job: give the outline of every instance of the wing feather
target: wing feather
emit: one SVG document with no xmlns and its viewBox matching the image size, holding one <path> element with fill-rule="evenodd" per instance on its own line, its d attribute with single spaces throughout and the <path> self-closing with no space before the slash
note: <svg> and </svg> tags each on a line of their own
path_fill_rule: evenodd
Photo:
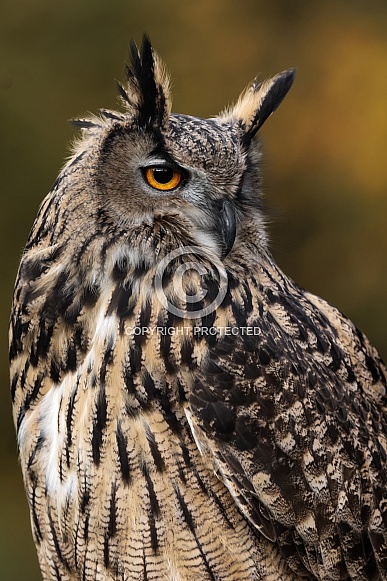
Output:
<svg viewBox="0 0 387 581">
<path fill-rule="evenodd" d="M 278 295 L 269 301 L 261 298 L 260 317 L 253 321 L 261 331 L 254 337 L 224 336 L 211 348 L 207 362 L 198 375 L 189 401 L 192 428 L 196 439 L 212 459 L 214 468 L 225 483 L 240 509 L 259 533 L 279 545 L 290 566 L 300 575 L 313 575 L 319 579 L 387 579 L 386 540 L 387 494 L 386 447 L 386 369 L 366 338 L 342 315 L 323 301 L 294 287 L 294 296 Z"/>
</svg>

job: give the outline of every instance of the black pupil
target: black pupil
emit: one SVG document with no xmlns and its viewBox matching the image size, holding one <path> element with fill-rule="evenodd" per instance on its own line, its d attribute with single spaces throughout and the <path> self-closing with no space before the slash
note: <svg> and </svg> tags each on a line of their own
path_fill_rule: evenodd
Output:
<svg viewBox="0 0 387 581">
<path fill-rule="evenodd" d="M 158 183 L 162 184 L 166 184 L 172 180 L 174 173 L 172 169 L 170 168 L 154 168 L 153 170 L 154 178 Z"/>
</svg>

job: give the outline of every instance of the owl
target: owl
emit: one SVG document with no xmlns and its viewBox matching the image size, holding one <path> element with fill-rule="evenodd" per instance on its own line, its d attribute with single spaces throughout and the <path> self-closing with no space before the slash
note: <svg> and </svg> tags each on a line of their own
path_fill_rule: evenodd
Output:
<svg viewBox="0 0 387 581">
<path fill-rule="evenodd" d="M 11 391 L 19 454 L 43 580 L 293 581 L 298 580 L 387 580 L 387 370 L 365 336 L 334 307 L 299 287 L 277 267 L 268 247 L 262 193 L 258 131 L 288 93 L 296 73 L 290 69 L 262 82 L 254 80 L 232 108 L 209 120 L 171 113 L 171 95 L 165 69 L 145 36 L 140 51 L 132 42 L 126 85 L 118 85 L 124 112 L 101 110 L 97 116 L 77 121 L 83 135 L 41 206 L 23 253 L 16 283 L 10 327 Z"/>
</svg>

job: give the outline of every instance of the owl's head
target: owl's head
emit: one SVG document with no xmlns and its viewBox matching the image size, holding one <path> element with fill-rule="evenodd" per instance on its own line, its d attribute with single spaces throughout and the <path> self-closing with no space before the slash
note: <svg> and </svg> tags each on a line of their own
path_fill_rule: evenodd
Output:
<svg viewBox="0 0 387 581">
<path fill-rule="evenodd" d="M 161 62 L 153 50 L 149 40 L 146 36 L 139 52 L 135 44 L 131 44 L 131 64 L 127 69 L 127 84 L 118 86 L 125 113 L 101 110 L 98 118 L 77 121 L 85 134 L 70 164 L 86 156 L 87 162 L 83 159 L 94 196 L 107 219 L 123 230 L 169 223 L 176 232 L 180 229 L 188 242 L 206 247 L 223 259 L 229 253 L 248 223 L 257 244 L 264 245 L 266 241 L 261 209 L 259 157 L 259 146 L 255 137 L 259 129 L 284 98 L 291 86 L 295 75 L 294 70 L 287 70 L 264 82 L 255 79 L 243 93 L 235 105 L 215 118 L 205 119 L 171 113 L 171 96 L 168 77 Z"/>
</svg>

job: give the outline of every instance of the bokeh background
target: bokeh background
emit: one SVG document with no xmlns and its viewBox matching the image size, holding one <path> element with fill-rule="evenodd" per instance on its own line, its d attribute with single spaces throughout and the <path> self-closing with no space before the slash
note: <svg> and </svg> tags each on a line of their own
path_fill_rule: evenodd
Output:
<svg viewBox="0 0 387 581">
<path fill-rule="evenodd" d="M 17 456 L 9 396 L 7 360 L 7 327 L 13 284 L 20 255 L 40 203 L 58 173 L 74 133 L 67 120 L 100 107 L 116 107 L 115 78 L 123 78 L 123 66 L 131 36 L 139 42 L 145 30 L 171 70 L 174 89 L 174 110 L 199 116 L 212 116 L 236 99 L 241 89 L 260 71 L 264 77 L 296 65 L 299 75 L 288 97 L 262 130 L 266 198 L 270 214 L 273 253 L 282 268 L 302 285 L 338 306 L 371 338 L 387 361 L 387 268 L 387 4 L 385 0 L 231 0 L 153 1 L 107 0 L 54 2 L 50 0 L 2 0 L 0 8 L 0 77 L 1 243 L 0 313 L 1 317 L 0 466 L 0 575 L 1 581 L 40 580 Z"/>
</svg>

